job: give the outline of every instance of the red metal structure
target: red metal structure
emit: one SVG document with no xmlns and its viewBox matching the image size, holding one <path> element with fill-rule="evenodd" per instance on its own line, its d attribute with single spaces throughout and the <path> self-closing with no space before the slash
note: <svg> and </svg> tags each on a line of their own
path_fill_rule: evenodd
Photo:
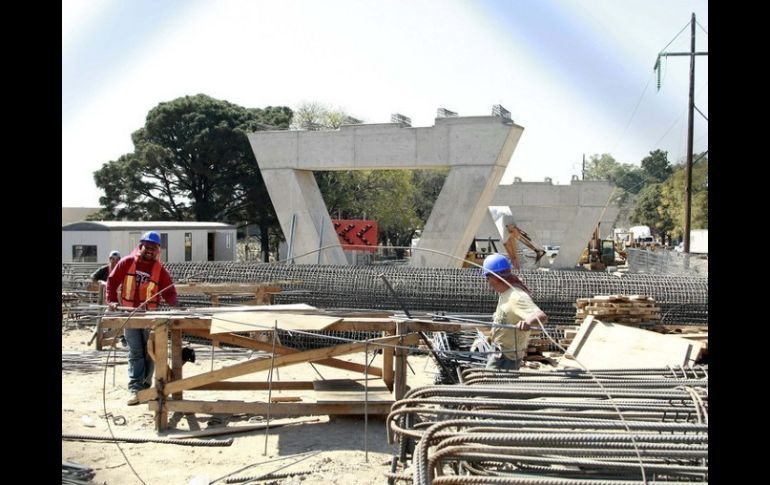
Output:
<svg viewBox="0 0 770 485">
<path fill-rule="evenodd" d="M 370 220 L 357 220 L 331 219 L 340 241 L 343 250 L 353 250 L 369 252 L 375 252 L 378 241 L 378 225 L 376 221 Z"/>
</svg>

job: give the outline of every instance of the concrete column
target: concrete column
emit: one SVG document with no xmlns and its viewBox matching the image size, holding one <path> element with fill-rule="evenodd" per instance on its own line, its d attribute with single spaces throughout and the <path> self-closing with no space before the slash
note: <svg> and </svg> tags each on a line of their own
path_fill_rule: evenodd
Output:
<svg viewBox="0 0 770 485">
<path fill-rule="evenodd" d="M 284 203 L 282 210 L 277 212 L 281 226 L 288 243 L 291 236 L 292 217 L 294 220 L 294 238 L 291 245 L 292 253 L 287 258 L 293 257 L 296 264 L 314 264 L 319 261 L 317 249 L 327 246 L 333 246 L 320 252 L 320 264 L 345 265 L 347 261 L 337 238 L 334 228 L 312 171 L 285 169 L 266 169 L 261 171 L 272 200 L 281 199 Z M 319 239 L 323 233 L 323 240 Z"/>
</svg>

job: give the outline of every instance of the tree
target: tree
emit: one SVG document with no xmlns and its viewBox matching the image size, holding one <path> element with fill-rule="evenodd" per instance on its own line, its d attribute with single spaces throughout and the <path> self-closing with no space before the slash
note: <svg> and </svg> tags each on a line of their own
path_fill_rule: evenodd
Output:
<svg viewBox="0 0 770 485">
<path fill-rule="evenodd" d="M 667 158 L 667 151 L 662 151 L 658 149 L 650 152 L 650 155 L 644 158 L 641 162 L 641 166 L 645 176 L 646 182 L 654 184 L 663 182 L 668 179 L 673 172 L 673 169 Z"/>
<path fill-rule="evenodd" d="M 324 104 L 316 102 L 303 102 L 295 108 L 291 125 L 291 129 L 318 130 L 338 129 L 346 120 L 359 121 L 352 118 L 340 108 L 334 109 Z"/>
<path fill-rule="evenodd" d="M 661 204 L 673 223 L 672 233 L 679 238 L 683 237 L 684 229 L 686 167 L 682 164 L 675 167 L 674 172 L 663 185 L 661 191 Z M 707 182 L 708 172 L 708 157 L 704 154 L 700 155 L 694 155 L 694 160 L 700 160 L 693 165 L 692 174 L 691 221 L 691 229 L 708 229 L 708 186 Z"/>
<path fill-rule="evenodd" d="M 589 157 L 584 174 L 584 180 L 603 180 L 612 181 L 614 175 L 620 165 L 610 154 L 604 153 L 603 155 L 595 154 Z"/>
<path fill-rule="evenodd" d="M 654 234 L 659 236 L 663 239 L 670 235 L 675 225 L 669 213 L 661 203 L 664 184 L 658 183 L 648 185 L 641 191 L 631 215 L 631 221 L 635 223 L 649 226 Z"/>
<path fill-rule="evenodd" d="M 643 187 L 645 183 L 644 173 L 640 168 L 630 164 L 620 164 L 609 154 L 605 153 L 600 155 L 594 154 L 589 158 L 584 175 L 584 180 L 605 180 L 610 182 L 617 186 L 615 199 L 620 206 L 626 202 L 630 194 L 637 194 Z"/>
<path fill-rule="evenodd" d="M 398 246 L 395 250 L 397 258 L 403 258 L 405 251 L 402 247 L 411 245 L 411 240 L 416 230 L 420 228 L 424 223 L 417 214 L 414 202 L 417 195 L 417 190 L 412 180 L 412 172 L 405 170 L 379 170 L 362 172 L 364 179 L 356 198 L 360 213 L 365 212 L 368 217 L 377 221 L 380 229 L 380 239 L 383 243 Z"/>
<path fill-rule="evenodd" d="M 415 170 L 412 172 L 413 182 L 416 188 L 416 198 L 414 204 L 416 213 L 424 225 L 431 213 L 436 200 L 442 189 L 449 171 L 448 169 L 440 169 L 436 170 Z"/>
<path fill-rule="evenodd" d="M 236 223 L 251 222 L 262 227 L 263 256 L 268 257 L 267 229 L 277 221 L 253 153 L 246 137 L 247 132 L 265 129 L 287 129 L 293 113 L 288 107 L 268 107 L 264 109 L 247 109 L 225 101 L 199 94 L 161 103 L 148 113 L 145 126 L 133 133 L 134 152 L 107 163 L 94 173 L 96 185 L 106 191 L 100 202 L 105 209 L 99 215 L 106 219 L 173 220 L 222 221 Z"/>
</svg>

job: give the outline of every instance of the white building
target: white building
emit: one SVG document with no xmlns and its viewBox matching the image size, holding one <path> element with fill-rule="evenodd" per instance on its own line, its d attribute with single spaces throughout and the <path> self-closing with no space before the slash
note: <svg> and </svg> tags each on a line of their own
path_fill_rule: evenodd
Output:
<svg viewBox="0 0 770 485">
<path fill-rule="evenodd" d="M 214 222 L 119 221 L 81 221 L 62 225 L 62 262 L 106 262 L 109 253 L 113 250 L 119 250 L 122 256 L 128 255 L 137 245 L 143 233 L 152 230 L 161 234 L 161 258 L 163 262 L 206 261 L 233 261 L 236 257 L 236 228 L 232 225 Z"/>
</svg>

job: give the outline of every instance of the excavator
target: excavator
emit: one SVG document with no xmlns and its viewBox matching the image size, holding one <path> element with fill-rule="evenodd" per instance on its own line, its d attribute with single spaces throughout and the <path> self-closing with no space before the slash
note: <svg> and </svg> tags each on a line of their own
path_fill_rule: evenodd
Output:
<svg viewBox="0 0 770 485">
<path fill-rule="evenodd" d="M 504 225 L 509 235 L 503 244 L 514 268 L 518 270 L 522 268 L 517 247 L 518 241 L 535 252 L 535 263 L 539 262 L 546 253 L 544 249 L 538 246 L 534 243 L 526 232 L 519 228 L 514 224 L 509 223 Z M 483 264 L 484 258 L 488 255 L 494 252 L 498 252 L 495 242 L 499 242 L 499 240 L 491 238 L 483 239 L 476 238 L 472 244 L 471 248 L 466 257 L 466 261 L 462 267 L 469 267 L 473 266 L 471 262 L 479 265 Z M 480 242 L 487 242 L 486 248 L 477 244 Z"/>
</svg>

